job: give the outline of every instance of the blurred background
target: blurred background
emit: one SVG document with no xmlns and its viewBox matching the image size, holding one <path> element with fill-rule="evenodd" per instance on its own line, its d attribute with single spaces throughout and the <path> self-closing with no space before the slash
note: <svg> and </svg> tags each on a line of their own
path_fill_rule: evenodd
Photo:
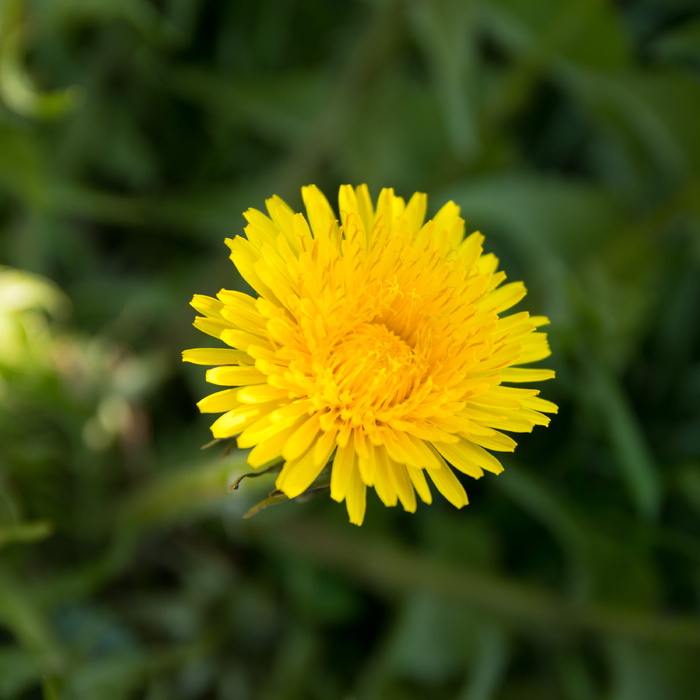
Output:
<svg viewBox="0 0 700 700">
<path fill-rule="evenodd" d="M 11 700 L 544 700 L 686 700 L 700 696 L 700 13 L 696 0 L 358 0 L 1 0 L 0 16 L 0 698 Z M 334 203 L 339 184 L 366 182 L 404 195 L 427 191 L 431 215 L 449 198 L 461 205 L 469 230 L 480 229 L 512 280 L 524 279 L 530 294 L 520 308 L 549 315 L 555 379 L 540 388 L 562 408 L 549 429 L 522 436 L 502 475 L 466 483 L 472 504 L 460 512 L 441 500 L 411 515 L 384 507 L 373 494 L 361 530 L 328 495 L 274 506 L 245 521 L 242 515 L 273 488 L 272 478 L 248 479 L 231 495 L 226 488 L 245 468 L 245 455 L 216 446 L 205 451 L 212 416 L 199 416 L 194 403 L 208 392 L 202 368 L 181 365 L 181 349 L 211 344 L 192 328 L 191 294 L 243 287 L 222 240 L 242 232 L 244 210 L 277 193 L 299 210 L 301 185 L 317 183 Z"/>
</svg>

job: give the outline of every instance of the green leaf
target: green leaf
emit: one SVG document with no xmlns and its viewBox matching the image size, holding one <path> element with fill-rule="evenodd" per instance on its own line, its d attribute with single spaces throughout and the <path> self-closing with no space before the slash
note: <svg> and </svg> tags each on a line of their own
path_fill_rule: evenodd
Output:
<svg viewBox="0 0 700 700">
<path fill-rule="evenodd" d="M 564 556 L 569 560 L 569 587 L 572 595 L 578 599 L 585 599 L 590 591 L 592 574 L 588 539 L 586 535 L 585 527 L 576 520 L 566 500 L 549 487 L 543 478 L 539 478 L 522 467 L 513 465 L 508 459 L 504 473 L 495 483 L 495 487 L 528 512 L 531 518 L 544 524 L 554 539 L 560 543 Z"/>
<path fill-rule="evenodd" d="M 569 73 L 570 87 L 584 103 L 590 113 L 602 127 L 608 131 L 638 169 L 652 167 L 675 179 L 687 178 L 700 163 L 700 137 L 694 116 L 700 109 L 700 86 L 692 76 L 673 71 L 610 73 L 579 72 Z M 645 177 L 658 176 L 658 171 L 647 175 L 642 171 Z"/>
<path fill-rule="evenodd" d="M 630 66 L 632 57 L 631 44 L 618 11 L 606 0 L 535 0 L 525 3 L 514 0 L 499 0 L 484 6 L 485 14 L 493 31 L 514 50 L 550 53 L 556 60 L 564 59 L 585 68 L 596 70 L 614 70 Z"/>
<path fill-rule="evenodd" d="M 599 186 L 578 180 L 549 177 L 536 172 L 508 172 L 461 181 L 444 188 L 433 198 L 439 200 L 452 199 L 461 206 L 468 230 L 481 227 L 487 236 L 492 230 L 511 239 L 523 253 L 540 264 L 559 256 L 572 261 L 599 245 L 622 224 L 622 211 L 612 195 Z"/>
<path fill-rule="evenodd" d="M 8 107 L 23 116 L 44 119 L 56 118 L 73 109 L 82 102 L 83 92 L 75 86 L 64 90 L 43 92 L 36 87 L 24 64 L 25 45 L 27 40 L 22 14 L 22 3 L 15 0 L 7 0 L 4 10 L 0 12 L 0 97 Z"/>
<path fill-rule="evenodd" d="M 700 60 L 700 18 L 692 18 L 668 29 L 651 43 L 651 50 L 653 54 L 665 61 L 673 61 Z"/>
<path fill-rule="evenodd" d="M 15 647 L 0 648 L 0 697 L 11 700 L 28 690 L 30 686 L 37 684 L 41 678 L 40 668 L 31 654 L 25 650 Z"/>
<path fill-rule="evenodd" d="M 697 666 L 697 653 L 691 650 L 687 651 L 672 647 L 668 648 L 657 644 L 641 644 L 624 640 L 612 639 L 605 646 L 611 678 L 611 697 L 617 700 L 687 700 L 689 690 L 695 687 Z"/>
<path fill-rule="evenodd" d="M 662 499 L 661 482 L 658 469 L 640 424 L 634 413 L 633 409 L 619 384 L 610 372 L 590 358 L 585 358 L 586 374 L 591 400 L 604 418 L 604 424 L 612 450 L 615 455 L 623 478 L 639 513 L 644 517 L 653 520 L 658 517 Z"/>
<path fill-rule="evenodd" d="M 414 2 L 409 5 L 409 15 L 412 29 L 432 71 L 436 94 L 441 104 L 447 131 L 453 151 L 459 158 L 472 158 L 479 146 L 476 119 L 473 103 L 478 68 L 474 49 L 475 43 L 474 8 L 472 4 L 454 0 L 435 0 L 430 2 Z"/>
<path fill-rule="evenodd" d="M 11 525 L 0 526 L 0 548 L 15 542 L 20 542 L 29 543 L 39 541 L 48 537 L 52 534 L 53 528 L 52 524 L 47 521 L 38 521 L 34 522 L 28 522 Z"/>
<path fill-rule="evenodd" d="M 236 452 L 232 456 L 212 462 L 190 466 L 168 474 L 152 481 L 147 488 L 137 493 L 125 506 L 122 516 L 130 526 L 138 525 L 139 528 L 150 527 L 190 514 L 208 510 L 221 505 L 223 500 L 233 498 L 228 493 L 228 487 L 233 473 L 241 468 L 245 462 L 245 452 Z"/>
</svg>

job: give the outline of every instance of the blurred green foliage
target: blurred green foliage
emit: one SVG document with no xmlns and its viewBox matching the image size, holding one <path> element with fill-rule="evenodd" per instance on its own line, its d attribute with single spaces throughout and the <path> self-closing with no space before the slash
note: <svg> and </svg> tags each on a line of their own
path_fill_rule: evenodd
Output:
<svg viewBox="0 0 700 700">
<path fill-rule="evenodd" d="M 4 0 L 0 5 L 0 309 L 0 698 L 11 700 L 372 699 L 529 700 L 688 700 L 700 692 L 700 130 L 700 11 L 695 0 L 364 0 L 340 4 L 315 0 Z M 180 366 L 179 350 L 203 344 L 191 327 L 190 294 L 242 287 L 221 240 L 242 230 L 242 211 L 276 192 L 300 208 L 299 187 L 313 181 L 331 195 L 344 182 L 429 192 L 433 212 L 449 197 L 461 205 L 470 229 L 481 228 L 511 277 L 529 285 L 528 309 L 550 315 L 556 379 L 543 392 L 562 407 L 550 428 L 524 437 L 502 476 L 467 484 L 473 504 L 459 513 L 440 502 L 409 515 L 371 500 L 362 530 L 346 525 L 344 510 L 324 496 L 270 508 L 246 521 L 241 516 L 273 486 L 265 477 L 245 481 L 234 495 L 226 487 L 245 470 L 245 454 L 198 450 L 208 439 L 207 421 L 196 415 L 195 401 L 206 393 L 201 369 Z"/>
</svg>

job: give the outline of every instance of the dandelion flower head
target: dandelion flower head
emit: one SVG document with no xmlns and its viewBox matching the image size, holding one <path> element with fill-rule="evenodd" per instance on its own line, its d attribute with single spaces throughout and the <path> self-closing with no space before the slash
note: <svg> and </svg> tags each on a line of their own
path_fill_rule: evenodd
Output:
<svg viewBox="0 0 700 700">
<path fill-rule="evenodd" d="M 375 206 L 365 185 L 340 187 L 338 216 L 315 185 L 301 189 L 307 215 L 296 213 L 277 195 L 266 201 L 267 215 L 253 208 L 246 212 L 246 236 L 226 240 L 232 262 L 258 296 L 222 289 L 215 298 L 195 294 L 191 305 L 201 314 L 193 324 L 229 347 L 186 350 L 183 360 L 210 366 L 205 379 L 223 388 L 198 402 L 201 412 L 222 413 L 210 428 L 215 438 L 236 437 L 239 448 L 251 448 L 247 462 L 255 468 L 283 461 L 275 486 L 290 499 L 303 494 L 328 466 L 331 498 L 346 505 L 351 523 L 361 524 L 365 516 L 367 487 L 373 487 L 385 506 L 400 504 L 413 513 L 418 498 L 429 504 L 433 498 L 429 482 L 458 509 L 468 503 L 466 492 L 454 469 L 473 478 L 503 470 L 493 451 L 512 451 L 517 443 L 503 432 L 530 432 L 535 425 L 547 425 L 556 405 L 539 397 L 537 389 L 510 386 L 553 378 L 552 370 L 521 367 L 549 356 L 546 334 L 536 330 L 549 320 L 523 312 L 503 315 L 527 293 L 522 282 L 506 283 L 495 256 L 482 251 L 483 236 L 476 231 L 467 237 L 458 206 L 449 201 L 426 223 L 427 196 L 417 192 L 407 203 L 390 189 L 382 189 Z"/>
</svg>

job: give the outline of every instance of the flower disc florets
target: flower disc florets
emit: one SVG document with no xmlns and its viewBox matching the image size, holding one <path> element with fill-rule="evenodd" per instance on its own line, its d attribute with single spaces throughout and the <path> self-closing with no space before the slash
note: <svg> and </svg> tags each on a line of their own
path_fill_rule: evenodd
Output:
<svg viewBox="0 0 700 700">
<path fill-rule="evenodd" d="M 503 468 L 488 450 L 514 450 L 515 442 L 500 431 L 525 432 L 550 421 L 543 413 L 556 411 L 555 405 L 538 397 L 538 391 L 503 385 L 551 379 L 553 371 L 518 367 L 549 356 L 545 334 L 535 330 L 549 321 L 522 313 L 501 316 L 526 294 L 521 282 L 505 284 L 494 255 L 483 254 L 481 233 L 464 237 L 464 223 L 454 202 L 446 204 L 433 219 L 424 223 L 427 199 L 416 193 L 407 204 L 390 189 L 382 190 L 375 209 L 365 186 L 340 188 L 340 220 L 317 187 L 302 188 L 308 220 L 275 196 L 266 202 L 269 216 L 252 209 L 247 212 L 246 238 L 227 239 L 234 264 L 259 297 L 222 289 L 216 298 L 195 295 L 192 304 L 201 314 L 194 326 L 222 340 L 230 348 L 186 350 L 184 360 L 217 366 L 207 372 L 207 381 L 227 388 L 203 399 L 198 405 L 203 412 L 223 413 L 211 427 L 215 437 L 238 436 L 239 448 L 252 447 L 248 460 L 253 467 L 284 459 L 276 486 L 291 499 L 308 489 L 331 459 L 331 497 L 346 502 L 351 521 L 360 525 L 364 517 L 366 486 L 374 487 L 383 503 L 416 510 L 416 491 L 424 502 L 432 502 L 427 473 L 439 491 L 458 508 L 468 503 L 466 494 L 452 467 L 477 479 L 487 470 L 498 473 Z"/>
</svg>

